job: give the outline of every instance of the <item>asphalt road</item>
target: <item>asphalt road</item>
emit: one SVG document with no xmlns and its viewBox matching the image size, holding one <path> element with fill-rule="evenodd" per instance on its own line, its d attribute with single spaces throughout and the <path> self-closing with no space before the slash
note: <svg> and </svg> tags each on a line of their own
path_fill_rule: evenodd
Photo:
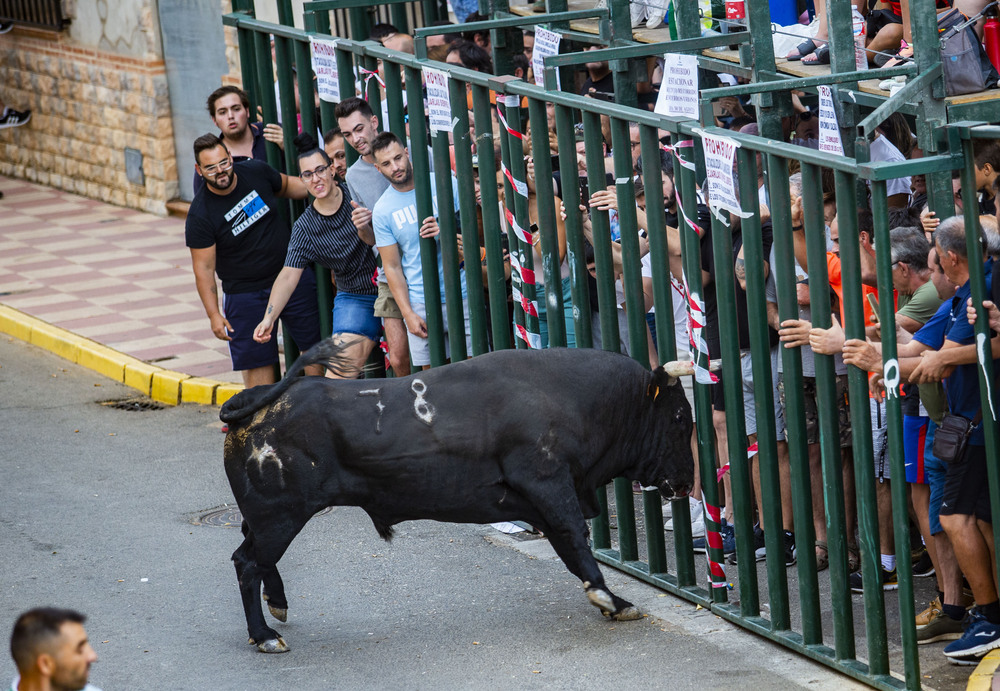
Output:
<svg viewBox="0 0 1000 691">
<path fill-rule="evenodd" d="M 0 622 L 4 643 L 17 614 L 30 607 L 47 604 L 77 608 L 89 615 L 88 632 L 100 657 L 90 680 L 103 689 L 492 689 L 703 688 L 820 689 L 862 688 L 849 679 L 606 567 L 607 585 L 650 615 L 638 622 L 611 623 L 587 602 L 579 582 L 556 560 L 545 540 L 517 540 L 485 526 L 414 522 L 401 525 L 392 544 L 381 542 L 363 511 L 341 507 L 312 520 L 279 563 L 290 601 L 288 624 L 273 624 L 291 645 L 291 653 L 268 657 L 249 646 L 230 556 L 241 540 L 237 526 L 198 524 L 201 517 L 233 501 L 222 468 L 222 436 L 215 408 L 194 406 L 135 411 L 100 405 L 100 401 L 134 398 L 136 392 L 19 341 L 0 339 L 0 552 L 2 559 Z M 14 665 L 5 653 L 0 660 L 0 688 L 14 675 Z"/>
</svg>

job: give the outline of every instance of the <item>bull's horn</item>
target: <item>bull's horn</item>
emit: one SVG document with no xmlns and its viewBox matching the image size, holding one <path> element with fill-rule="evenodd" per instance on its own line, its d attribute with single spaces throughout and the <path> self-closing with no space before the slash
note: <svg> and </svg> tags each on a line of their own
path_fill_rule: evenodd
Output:
<svg viewBox="0 0 1000 691">
<path fill-rule="evenodd" d="M 695 371 L 694 362 L 689 360 L 678 360 L 665 363 L 662 367 L 665 373 L 673 377 L 688 376 L 693 375 Z M 721 360 L 712 360 L 709 365 L 709 370 L 715 372 L 721 370 Z"/>
</svg>

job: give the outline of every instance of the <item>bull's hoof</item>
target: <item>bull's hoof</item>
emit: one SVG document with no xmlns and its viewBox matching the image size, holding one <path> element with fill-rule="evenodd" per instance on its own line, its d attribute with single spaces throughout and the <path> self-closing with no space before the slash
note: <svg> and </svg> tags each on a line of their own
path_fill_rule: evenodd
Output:
<svg viewBox="0 0 1000 691">
<path fill-rule="evenodd" d="M 273 654 L 289 652 L 290 648 L 282 638 L 278 637 L 277 639 L 269 639 L 257 644 L 257 647 L 260 652 Z"/>
<path fill-rule="evenodd" d="M 278 621 L 283 622 L 287 622 L 287 608 L 279 608 L 274 606 L 269 603 L 268 608 L 272 616 L 275 617 Z"/>
<path fill-rule="evenodd" d="M 618 621 L 629 621 L 641 619 L 643 616 L 639 609 L 633 605 L 629 605 L 629 606 L 611 614 L 611 619 Z"/>
<path fill-rule="evenodd" d="M 586 590 L 587 597 L 592 604 L 600 609 L 603 613 L 610 616 L 614 613 L 615 609 L 614 603 L 611 594 L 606 590 L 595 588 Z"/>
</svg>

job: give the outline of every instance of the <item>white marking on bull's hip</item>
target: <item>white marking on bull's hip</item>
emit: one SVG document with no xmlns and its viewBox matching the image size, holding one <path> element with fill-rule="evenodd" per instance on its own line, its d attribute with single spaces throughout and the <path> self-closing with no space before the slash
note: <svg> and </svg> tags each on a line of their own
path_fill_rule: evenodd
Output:
<svg viewBox="0 0 1000 691">
<path fill-rule="evenodd" d="M 376 405 L 378 411 L 378 415 L 376 425 L 376 434 L 380 433 L 380 423 L 382 414 L 386 407 L 378 398 Z M 380 396 L 380 389 L 371 389 L 367 390 L 359 391 L 358 396 Z"/>
<path fill-rule="evenodd" d="M 411 389 L 415 395 L 414 406 L 414 410 L 417 417 L 423 422 L 428 425 L 432 424 L 435 414 L 435 410 L 434 406 L 425 400 L 424 395 L 427 390 L 426 384 L 420 379 L 414 379 L 411 385 Z"/>
<path fill-rule="evenodd" d="M 284 481 L 283 472 L 284 470 L 283 463 L 273 448 L 273 447 L 265 443 L 261 449 L 254 448 L 251 459 L 257 463 L 258 470 L 262 475 L 264 471 L 264 463 L 270 461 L 276 466 L 279 486 L 284 487 Z"/>
</svg>

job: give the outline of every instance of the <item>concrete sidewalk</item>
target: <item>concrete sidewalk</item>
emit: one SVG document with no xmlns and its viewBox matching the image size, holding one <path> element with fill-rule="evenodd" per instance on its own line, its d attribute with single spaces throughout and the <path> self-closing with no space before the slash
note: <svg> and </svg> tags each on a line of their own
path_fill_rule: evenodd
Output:
<svg viewBox="0 0 1000 691">
<path fill-rule="evenodd" d="M 20 180 L 0 177 L 0 310 L 0 331 L 39 345 L 166 402 L 221 403 L 243 387 L 240 375 L 233 371 L 227 344 L 215 338 L 195 288 L 189 252 L 184 243 L 184 220 L 172 217 L 165 218 L 119 207 Z"/>
</svg>

